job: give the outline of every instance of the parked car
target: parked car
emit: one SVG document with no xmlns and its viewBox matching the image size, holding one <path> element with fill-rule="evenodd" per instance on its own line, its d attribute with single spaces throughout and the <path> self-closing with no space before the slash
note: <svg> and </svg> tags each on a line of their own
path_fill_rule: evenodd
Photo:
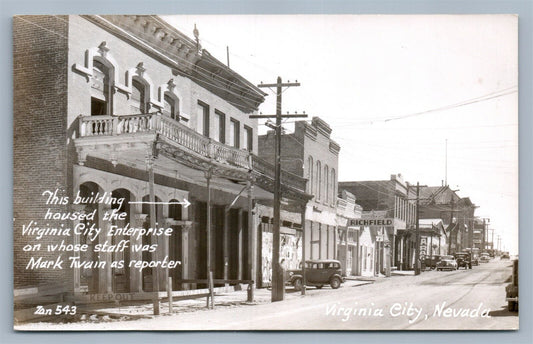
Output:
<svg viewBox="0 0 533 344">
<path fill-rule="evenodd" d="M 435 269 L 437 265 L 438 262 L 440 261 L 441 257 L 440 255 L 434 255 L 430 257 L 426 257 L 425 262 L 425 266 L 430 268 L 431 269 Z"/>
<path fill-rule="evenodd" d="M 309 260 L 305 262 L 306 264 L 306 285 L 316 286 L 319 289 L 328 284 L 334 289 L 338 289 L 345 280 L 346 279 L 342 276 L 341 263 L 337 260 Z M 302 268 L 295 270 L 286 270 L 286 285 L 292 285 L 297 290 L 301 290 L 303 285 L 303 279 Z"/>
<path fill-rule="evenodd" d="M 455 253 L 454 257 L 457 263 L 458 268 L 463 267 L 466 269 L 472 269 L 472 263 L 470 253 L 466 252 L 458 252 L 456 253 Z"/>
<path fill-rule="evenodd" d="M 518 266 L 518 259 L 513 261 L 512 279 L 510 284 L 506 286 L 506 300 L 508 303 L 508 310 L 512 312 L 518 312 L 518 300 L 519 302 L 518 293 L 518 275 L 519 271 Z"/>
<path fill-rule="evenodd" d="M 450 255 L 446 255 L 441 257 L 440 261 L 437 263 L 436 268 L 437 271 L 448 270 L 457 270 L 457 263 L 453 256 Z"/>
<path fill-rule="evenodd" d="M 510 256 L 508 252 L 503 252 L 500 258 L 501 259 L 510 259 Z"/>
<path fill-rule="evenodd" d="M 489 254 L 484 252 L 485 253 L 482 253 L 480 258 L 480 262 L 484 262 L 485 263 L 490 261 L 490 258 Z"/>
</svg>

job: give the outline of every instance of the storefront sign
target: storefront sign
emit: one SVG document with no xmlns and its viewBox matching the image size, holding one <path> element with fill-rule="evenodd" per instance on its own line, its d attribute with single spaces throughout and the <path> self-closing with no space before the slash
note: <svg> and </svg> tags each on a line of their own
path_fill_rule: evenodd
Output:
<svg viewBox="0 0 533 344">
<path fill-rule="evenodd" d="M 394 221 L 390 218 L 375 218 L 371 219 L 354 219 L 350 220 L 349 225 L 352 226 L 393 226 Z"/>
</svg>

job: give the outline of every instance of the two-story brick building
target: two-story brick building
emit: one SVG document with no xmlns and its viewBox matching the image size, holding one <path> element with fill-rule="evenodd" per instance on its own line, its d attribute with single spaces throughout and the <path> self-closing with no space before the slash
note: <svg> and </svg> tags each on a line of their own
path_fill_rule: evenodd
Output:
<svg viewBox="0 0 533 344">
<path fill-rule="evenodd" d="M 336 259 L 336 244 L 337 240 L 336 221 L 337 186 L 338 166 L 338 158 L 340 147 L 331 137 L 332 129 L 327 123 L 318 117 L 313 117 L 310 123 L 303 121 L 296 121 L 294 133 L 281 135 L 281 163 L 283 168 L 302 178 L 308 179 L 306 192 L 315 197 L 308 203 L 305 212 L 306 259 Z M 270 131 L 265 135 L 259 136 L 259 156 L 270 162 L 274 163 L 274 153 L 275 135 L 274 131 Z"/>
<path fill-rule="evenodd" d="M 181 279 L 206 279 L 208 268 L 219 279 L 259 279 L 258 250 L 259 202 L 271 203 L 274 169 L 272 165 L 258 156 L 257 121 L 249 118 L 264 100 L 265 94 L 247 80 L 203 50 L 198 37 L 192 40 L 156 16 L 20 16 L 14 18 L 14 264 L 15 289 L 60 283 L 66 292 L 81 294 L 139 293 L 154 290 L 153 269 L 138 269 L 128 263 L 167 259 L 180 262 L 176 268 L 159 270 L 159 290 L 166 290 L 167 277 L 174 277 L 172 289 L 195 288 L 195 284 L 181 284 Z M 21 232 L 32 221 L 51 228 L 99 228 L 103 231 L 96 237 L 72 231 L 68 234 L 42 237 L 38 242 L 44 244 L 87 244 L 90 249 L 84 252 L 65 252 L 62 257 L 68 262 L 70 258 L 93 263 L 105 262 L 104 267 L 94 268 L 69 267 L 59 270 L 27 269 L 28 260 L 37 253 L 22 249 L 37 238 Z M 308 202 L 305 176 L 283 171 L 282 188 L 287 206 L 299 210 Z M 117 234 L 116 228 L 148 229 L 155 226 L 159 228 L 171 228 L 171 236 Z M 43 220 L 49 208 L 52 212 L 94 214 L 94 219 Z M 96 245 L 118 245 L 122 242 L 129 242 L 127 249 L 108 252 L 95 252 Z M 48 203 L 42 193 L 48 190 L 71 200 Z M 155 245 L 156 253 L 132 249 L 133 245 Z M 287 227 L 294 231 L 303 228 L 297 215 Z M 39 255 L 46 259 L 55 259 L 57 252 L 40 251 Z M 125 213 L 125 218 L 109 219 L 106 215 L 114 211 Z M 124 261 L 124 266 L 111 267 L 111 261 Z M 80 204 L 72 204 L 77 197 L 85 198 Z"/>
</svg>

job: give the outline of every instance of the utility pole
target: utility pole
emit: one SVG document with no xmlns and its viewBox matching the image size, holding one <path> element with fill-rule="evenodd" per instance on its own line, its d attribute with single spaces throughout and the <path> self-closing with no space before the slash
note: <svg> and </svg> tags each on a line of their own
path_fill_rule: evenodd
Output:
<svg viewBox="0 0 533 344">
<path fill-rule="evenodd" d="M 272 118 L 276 119 L 275 133 L 276 138 L 275 143 L 275 169 L 274 202 L 273 217 L 274 215 L 273 232 L 272 272 L 272 293 L 271 298 L 272 302 L 281 301 L 284 299 L 284 294 L 285 288 L 283 278 L 283 272 L 280 265 L 279 252 L 280 254 L 280 221 L 281 199 L 281 131 L 282 118 L 304 118 L 308 115 L 302 114 L 282 115 L 282 87 L 300 86 L 299 82 L 292 82 L 283 83 L 281 77 L 278 76 L 276 84 L 261 84 L 257 87 L 264 88 L 276 87 L 276 115 L 251 115 L 250 118 L 262 118 L 260 119 Z M 305 264 L 301 264 L 303 265 L 305 269 Z"/>
</svg>

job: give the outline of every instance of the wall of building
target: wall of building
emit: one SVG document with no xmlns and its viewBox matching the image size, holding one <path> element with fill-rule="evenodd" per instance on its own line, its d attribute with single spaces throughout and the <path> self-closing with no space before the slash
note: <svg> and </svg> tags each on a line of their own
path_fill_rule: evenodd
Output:
<svg viewBox="0 0 533 344">
<path fill-rule="evenodd" d="M 44 246 L 58 239 L 51 237 L 46 237 L 36 242 L 33 236 L 22 236 L 22 226 L 29 224 L 31 220 L 37 221 L 37 226 L 59 227 L 63 221 L 46 220 L 42 219 L 49 207 L 52 212 L 64 211 L 64 205 L 46 205 L 42 193 L 46 190 L 59 190 L 59 196 L 68 196 L 67 131 L 67 124 L 65 115 L 67 111 L 67 58 L 69 27 L 67 16 L 20 16 L 13 18 L 13 41 L 14 123 L 14 173 L 13 177 L 14 241 L 14 288 L 51 283 L 69 279 L 70 270 L 49 269 L 44 273 L 40 270 L 25 270 L 30 256 L 41 256 L 44 260 L 55 259 L 57 253 L 48 253 L 42 249 L 39 254 L 23 251 L 24 245 L 32 243 L 40 243 Z"/>
<path fill-rule="evenodd" d="M 253 151 L 257 153 L 257 120 L 250 119 L 249 115 L 233 106 L 229 102 L 201 87 L 190 78 L 180 74 L 176 74 L 175 70 L 154 57 L 83 18 L 79 16 L 70 16 L 69 26 L 68 75 L 69 92 L 68 97 L 68 126 L 76 129 L 78 115 L 89 115 L 91 111 L 91 80 L 83 73 L 77 70 L 74 65 L 87 67 L 86 56 L 88 50 L 98 48 L 103 41 L 109 50 L 106 54 L 108 62 L 113 61 L 117 82 L 127 86 L 126 72 L 134 73 L 140 62 L 145 70 L 143 75 L 146 81 L 150 83 L 150 97 L 157 102 L 162 102 L 158 95 L 160 86 L 166 92 L 168 80 L 173 79 L 175 84 L 175 93 L 179 98 L 180 114 L 189 116 L 188 126 L 198 131 L 197 103 L 201 101 L 209 106 L 210 116 L 210 137 L 215 138 L 215 130 L 214 123 L 215 109 L 225 114 L 226 139 L 229 137 L 230 119 L 234 118 L 240 122 L 240 138 L 241 148 L 244 138 L 244 125 L 253 129 Z M 132 114 L 130 94 L 118 89 L 113 95 L 113 114 L 118 115 Z M 153 106 L 150 112 L 161 110 L 157 106 Z M 177 63 L 186 63 L 179 58 L 171 56 L 176 59 Z"/>
</svg>

